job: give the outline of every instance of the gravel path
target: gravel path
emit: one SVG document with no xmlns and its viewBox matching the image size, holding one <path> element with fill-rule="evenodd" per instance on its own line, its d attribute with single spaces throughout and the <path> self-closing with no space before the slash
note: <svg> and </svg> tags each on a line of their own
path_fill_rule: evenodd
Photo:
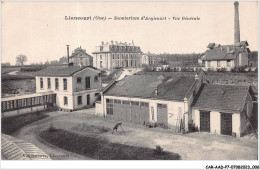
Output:
<svg viewBox="0 0 260 170">
<path fill-rule="evenodd" d="M 256 139 L 240 138 L 234 138 L 230 136 L 218 135 L 196 132 L 198 133 L 191 133 L 183 135 L 173 133 L 173 130 L 167 129 L 154 128 L 150 129 L 142 126 L 123 122 L 123 129 L 127 132 L 125 137 L 120 128 L 118 132 L 113 134 L 109 132 L 98 135 L 104 137 L 113 142 L 123 143 L 125 144 L 153 148 L 157 145 L 163 146 L 164 150 L 180 154 L 181 158 L 184 160 L 257 160 L 258 156 L 258 143 Z M 83 123 L 96 126 L 103 126 L 112 129 L 116 122 L 111 120 L 100 118 L 91 114 L 95 112 L 95 109 L 88 109 L 72 112 L 60 112 L 60 111 L 48 113 L 50 117 L 30 124 L 20 129 L 14 136 L 32 143 L 34 144 L 44 151 L 49 154 L 63 155 L 69 154 L 68 159 L 90 159 L 83 156 L 71 153 L 42 142 L 38 136 L 39 132 L 43 131 L 49 127 L 50 123 L 52 123 L 54 127 L 72 131 L 71 128 L 79 124 Z M 84 135 L 89 132 L 79 132 L 78 133 Z"/>
</svg>

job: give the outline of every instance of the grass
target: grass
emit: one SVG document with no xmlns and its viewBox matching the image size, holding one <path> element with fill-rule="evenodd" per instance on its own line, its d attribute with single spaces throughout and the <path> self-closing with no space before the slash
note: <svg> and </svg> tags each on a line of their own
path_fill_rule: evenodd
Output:
<svg viewBox="0 0 260 170">
<path fill-rule="evenodd" d="M 155 150 L 147 148 L 142 147 L 132 146 L 116 143 L 109 142 L 109 141 L 103 138 L 90 135 L 81 135 L 68 131 L 60 129 L 56 129 L 55 131 L 51 131 L 47 130 L 43 131 L 39 134 L 41 138 L 47 142 L 52 144 L 60 148 L 79 154 L 96 159 L 101 160 L 159 160 L 157 159 L 164 160 L 180 160 L 181 158 L 179 154 L 167 152 L 163 151 L 160 155 L 156 155 Z"/>
<path fill-rule="evenodd" d="M 10 135 L 12 134 L 22 127 L 33 122 L 43 119 L 50 116 L 43 114 L 43 111 L 39 111 L 37 112 L 33 112 L 31 113 L 18 115 L 10 117 L 6 117 L 1 119 L 1 123 L 2 133 L 4 133 Z"/>
</svg>

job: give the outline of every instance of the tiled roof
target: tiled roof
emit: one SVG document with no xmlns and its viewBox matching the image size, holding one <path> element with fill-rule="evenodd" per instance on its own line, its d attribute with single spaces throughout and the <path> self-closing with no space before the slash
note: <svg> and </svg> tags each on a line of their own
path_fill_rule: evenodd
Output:
<svg viewBox="0 0 260 170">
<path fill-rule="evenodd" d="M 194 108 L 200 109 L 219 110 L 224 110 L 239 111 L 244 107 L 245 99 L 246 101 L 246 96 L 249 91 L 249 86 L 226 85 L 206 84 L 203 88 L 196 103 L 195 102 Z"/>
<path fill-rule="evenodd" d="M 149 98 L 169 100 L 179 100 L 183 101 L 190 88 L 192 84 L 195 80 L 195 78 L 189 77 L 168 77 L 166 78 L 161 76 L 141 75 L 133 75 L 131 76 L 127 76 L 123 79 L 120 81 L 114 83 L 105 93 L 105 95 L 118 96 L 134 97 L 141 98 Z M 157 86 L 158 88 L 158 93 L 159 94 L 155 95 L 155 90 Z"/>
<path fill-rule="evenodd" d="M 235 47 L 234 45 L 220 45 L 222 46 L 215 47 L 206 51 L 205 56 L 202 60 L 231 60 L 235 59 L 238 53 L 243 53 L 247 52 L 247 51 L 239 47 Z M 229 53 L 227 49 L 227 48 L 229 48 Z"/>
<path fill-rule="evenodd" d="M 94 67 L 86 66 L 88 67 L 81 66 L 83 67 L 77 66 L 50 66 L 48 67 L 47 67 L 41 70 L 36 73 L 36 76 L 46 76 L 55 77 L 53 76 L 58 77 L 64 77 L 71 76 L 75 73 L 87 68 L 90 69 L 95 69 Z"/>
</svg>

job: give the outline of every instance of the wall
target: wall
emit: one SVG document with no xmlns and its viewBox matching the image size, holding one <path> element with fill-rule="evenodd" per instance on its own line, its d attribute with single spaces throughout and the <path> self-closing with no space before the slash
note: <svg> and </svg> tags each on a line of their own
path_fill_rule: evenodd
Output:
<svg viewBox="0 0 260 170">
<path fill-rule="evenodd" d="M 78 65 L 82 64 L 84 66 L 93 65 L 91 61 L 92 59 L 92 57 L 82 52 L 77 54 L 76 55 L 71 58 L 70 57 L 70 62 L 73 62 L 73 65 L 77 66 Z M 80 55 L 81 53 L 81 57 Z"/>
<path fill-rule="evenodd" d="M 85 85 L 85 77 L 90 77 L 90 89 L 87 90 L 94 89 L 101 89 L 101 78 L 99 74 L 98 75 L 99 71 L 89 68 L 86 68 L 88 69 L 85 69 L 73 75 L 73 92 L 84 91 L 86 90 Z M 77 78 L 80 77 L 81 79 L 81 83 L 77 83 Z M 94 78 L 96 76 L 98 76 L 98 81 L 95 81 Z"/>
<path fill-rule="evenodd" d="M 230 72 L 231 68 L 235 67 L 235 65 L 234 60 L 231 60 L 230 67 L 227 67 L 227 60 L 219 60 L 220 62 L 220 66 L 218 67 L 217 62 L 218 61 L 211 61 L 211 66 L 212 67 L 208 67 L 208 61 L 205 61 L 205 66 L 206 70 L 209 68 L 213 69 L 214 70 L 218 69 L 217 68 L 226 68 L 228 72 L 229 70 Z"/>
<path fill-rule="evenodd" d="M 222 134 L 221 133 L 221 116 L 220 112 L 215 111 L 211 111 L 210 114 L 210 133 Z M 235 132 L 238 138 L 239 137 L 240 137 L 241 126 L 240 125 L 240 113 L 229 113 L 232 114 L 232 132 Z M 195 127 L 199 127 L 197 128 L 200 129 L 200 111 L 197 109 L 193 109 L 192 112 L 192 116 Z"/>
<path fill-rule="evenodd" d="M 210 132 L 212 133 L 221 134 L 221 116 L 219 112 L 211 111 L 210 114 Z"/>
<path fill-rule="evenodd" d="M 93 106 L 93 102 L 94 104 L 99 94 L 100 90 L 96 89 L 97 90 L 90 90 L 82 92 L 74 93 L 74 94 L 73 98 L 74 102 L 73 110 L 81 109 Z M 82 96 L 82 104 L 79 105 L 78 102 L 78 96 Z M 88 106 L 87 103 L 87 95 L 90 95 L 90 103 Z M 98 93 L 97 94 L 97 95 L 94 94 Z"/>
<path fill-rule="evenodd" d="M 101 102 L 96 102 L 95 105 L 96 105 L 95 110 L 96 115 L 101 116 L 103 116 L 103 106 Z"/>
<path fill-rule="evenodd" d="M 232 132 L 235 132 L 238 138 L 239 136 L 240 138 L 240 133 L 241 129 L 240 124 L 240 114 L 232 114 Z"/>
<path fill-rule="evenodd" d="M 105 116 L 107 114 L 106 111 L 106 99 L 114 99 L 121 100 L 134 101 L 145 102 L 149 103 L 149 107 L 150 119 L 151 122 L 156 122 L 157 120 L 157 104 L 167 104 L 168 118 L 168 127 L 173 128 L 177 127 L 176 126 L 176 122 L 178 119 L 178 115 L 180 112 L 180 117 L 183 118 L 184 112 L 184 102 L 178 101 L 173 101 L 155 100 L 148 99 L 134 98 L 123 97 L 111 96 L 104 96 L 104 102 L 101 104 L 103 104 L 104 112 Z M 152 120 L 152 106 L 154 109 L 154 120 Z M 100 115 L 100 113 L 96 112 L 96 114 Z M 101 109 L 99 109 L 95 111 L 99 111 L 102 109 L 100 108 Z"/>
<path fill-rule="evenodd" d="M 61 94 L 68 94 L 66 93 L 71 94 L 72 92 L 72 77 L 40 77 L 36 76 L 36 93 L 43 92 L 51 91 Z M 59 84 L 59 88 L 57 91 L 55 88 L 55 78 L 58 78 Z M 67 79 L 67 90 L 63 90 L 63 85 L 64 87 L 63 80 L 64 78 Z M 48 89 L 48 84 L 47 79 L 50 78 L 51 82 L 51 87 L 52 88 Z M 41 90 L 40 85 L 40 78 L 43 78 L 43 87 Z"/>
</svg>

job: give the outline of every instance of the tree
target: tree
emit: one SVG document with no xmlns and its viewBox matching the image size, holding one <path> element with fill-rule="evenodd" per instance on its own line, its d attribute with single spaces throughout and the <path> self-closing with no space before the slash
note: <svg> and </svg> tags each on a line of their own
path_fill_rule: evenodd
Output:
<svg viewBox="0 0 260 170">
<path fill-rule="evenodd" d="M 26 61 L 27 63 L 27 56 L 26 56 L 22 54 L 21 54 L 17 56 L 16 59 L 16 65 L 20 65 L 23 66 Z"/>
</svg>

